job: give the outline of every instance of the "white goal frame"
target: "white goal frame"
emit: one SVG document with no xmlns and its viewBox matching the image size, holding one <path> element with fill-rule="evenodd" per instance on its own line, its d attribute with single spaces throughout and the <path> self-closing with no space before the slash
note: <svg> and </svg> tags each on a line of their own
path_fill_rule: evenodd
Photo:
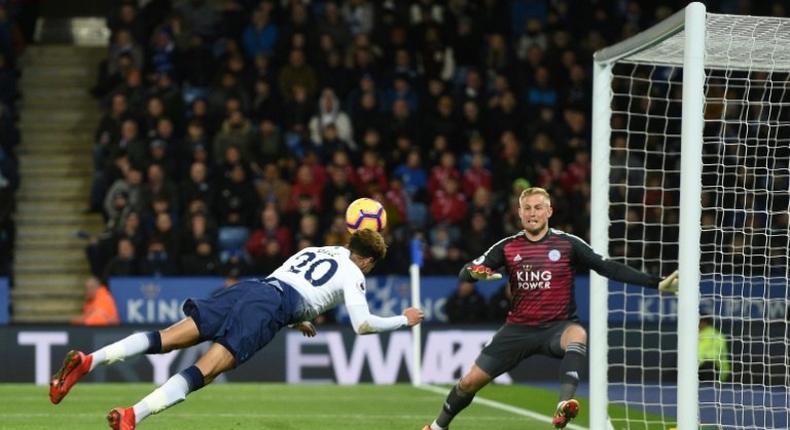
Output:
<svg viewBox="0 0 790 430">
<path fill-rule="evenodd" d="M 700 234 L 702 153 L 705 64 L 706 9 L 702 3 L 695 2 L 655 26 L 624 41 L 594 53 L 592 148 L 591 210 L 591 245 L 597 253 L 608 257 L 610 147 L 611 131 L 612 69 L 616 61 L 649 48 L 680 32 L 686 33 L 682 63 L 674 65 L 683 67 L 681 154 L 681 176 L 679 260 L 680 291 L 678 297 L 678 348 L 677 425 L 680 430 L 696 430 L 699 422 L 697 362 L 699 291 Z M 608 286 L 605 278 L 592 271 L 590 281 L 590 429 L 611 429 L 608 417 Z"/>
</svg>

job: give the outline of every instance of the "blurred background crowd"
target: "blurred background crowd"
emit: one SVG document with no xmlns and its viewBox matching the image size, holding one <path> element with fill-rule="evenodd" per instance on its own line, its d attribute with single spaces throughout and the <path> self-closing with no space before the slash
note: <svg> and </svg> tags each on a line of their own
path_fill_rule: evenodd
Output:
<svg viewBox="0 0 790 430">
<path fill-rule="evenodd" d="M 32 39 L 35 15 L 30 15 L 30 7 L 24 7 L 23 2 L 13 2 L 6 0 L 0 0 L 0 276 L 10 276 L 15 236 L 15 227 L 13 215 L 15 209 L 16 195 L 20 180 L 18 159 L 15 154 L 15 148 L 20 142 L 20 135 L 17 123 L 19 118 L 16 104 L 19 98 L 18 83 L 19 76 L 18 61 L 26 46 Z"/>
<path fill-rule="evenodd" d="M 96 170 L 89 209 L 105 214 L 107 232 L 92 238 L 88 253 L 94 275 L 266 274 L 296 250 L 307 246 L 342 244 L 346 237 L 343 214 L 348 203 L 361 195 L 381 200 L 388 209 L 390 254 L 377 273 L 404 273 L 409 262 L 408 241 L 417 234 L 426 240 L 426 274 L 454 274 L 463 262 L 482 254 L 494 241 L 521 229 L 514 203 L 521 190 L 533 184 L 551 190 L 554 203 L 553 227 L 587 238 L 589 217 L 591 54 L 672 14 L 672 2 L 586 2 L 521 0 L 501 1 L 261 1 L 153 0 L 140 7 L 133 1 L 116 2 L 108 17 L 112 41 L 93 92 L 106 111 L 96 131 L 93 161 Z M 736 1 L 720 5 L 739 11 L 750 4 Z"/>
<path fill-rule="evenodd" d="M 402 273 L 409 262 L 407 241 L 417 234 L 426 239 L 427 274 L 455 273 L 463 262 L 480 254 L 493 242 L 520 229 L 513 202 L 522 188 L 535 184 L 552 190 L 557 207 L 552 225 L 585 237 L 588 219 L 577 215 L 589 202 L 589 157 L 590 59 L 593 51 L 657 18 L 655 11 L 645 17 L 636 2 L 610 7 L 585 5 L 589 13 L 570 12 L 571 2 L 516 1 L 502 2 L 241 1 L 213 2 L 194 0 L 184 2 L 152 1 L 140 9 L 135 2 L 122 2 L 110 12 L 111 46 L 94 91 L 107 110 L 96 132 L 91 210 L 104 212 L 108 231 L 93 240 L 88 252 L 95 275 L 266 274 L 295 250 L 312 245 L 342 244 L 346 236 L 343 214 L 348 203 L 360 195 L 382 200 L 388 210 L 390 253 L 379 273 Z M 625 17 L 630 21 L 625 30 L 612 25 Z"/>
<path fill-rule="evenodd" d="M 666 17 L 686 3 L 681 1 L 623 1 L 573 2 L 565 0 L 401 1 L 157 0 L 108 2 L 109 49 L 92 92 L 105 112 L 96 129 L 93 153 L 94 178 L 87 210 L 104 214 L 106 231 L 89 239 L 87 254 L 93 274 L 101 278 L 119 275 L 247 275 L 268 273 L 293 252 L 306 246 L 343 244 L 347 236 L 343 214 L 348 203 L 361 195 L 377 198 L 387 207 L 389 255 L 375 273 L 404 273 L 410 261 L 408 241 L 415 236 L 425 239 L 426 274 L 452 274 L 498 239 L 521 229 L 514 203 L 521 190 L 531 185 L 549 188 L 555 208 L 552 226 L 587 239 L 589 219 L 591 60 L 594 51 L 628 37 Z M 19 141 L 15 108 L 18 55 L 34 29 L 25 17 L 25 1 L 0 1 L 0 274 L 8 272 L 13 245 L 13 195 L 20 179 L 13 148 Z M 786 15 L 782 2 L 722 1 L 707 6 L 717 12 Z"/>
</svg>

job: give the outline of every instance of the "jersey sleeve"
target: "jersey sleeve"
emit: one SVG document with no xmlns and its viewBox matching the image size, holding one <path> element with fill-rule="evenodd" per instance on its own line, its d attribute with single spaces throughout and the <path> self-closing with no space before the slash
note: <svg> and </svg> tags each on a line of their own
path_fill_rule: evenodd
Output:
<svg viewBox="0 0 790 430">
<path fill-rule="evenodd" d="M 468 268 L 473 265 L 482 265 L 496 271 L 505 265 L 505 259 L 504 250 L 505 240 L 501 240 L 490 247 L 484 254 L 472 261 L 464 265 L 458 276 L 459 280 L 463 282 L 477 282 L 469 273 Z"/>
<path fill-rule="evenodd" d="M 344 283 L 344 300 L 354 331 L 358 334 L 362 335 L 394 330 L 404 326 L 408 323 L 405 316 L 381 317 L 370 314 L 369 307 L 365 295 L 365 281 L 364 277 L 360 277 L 356 281 Z"/>
<path fill-rule="evenodd" d="M 576 236 L 570 235 L 566 235 L 565 237 L 571 242 L 574 258 L 579 266 L 587 270 L 593 270 L 605 277 L 620 282 L 639 285 L 650 288 L 658 289 L 658 284 L 661 279 L 660 277 L 642 272 L 622 263 L 606 259 L 597 253 L 585 242 Z"/>
<path fill-rule="evenodd" d="M 343 288 L 344 302 L 346 306 L 361 305 L 365 305 L 367 308 L 367 302 L 365 294 L 366 289 L 366 285 L 364 276 L 360 276 L 345 282 Z"/>
</svg>

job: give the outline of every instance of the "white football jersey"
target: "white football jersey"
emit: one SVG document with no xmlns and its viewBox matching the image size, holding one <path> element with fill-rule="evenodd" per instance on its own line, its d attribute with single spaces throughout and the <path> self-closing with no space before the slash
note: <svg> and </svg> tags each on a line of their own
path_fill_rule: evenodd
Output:
<svg viewBox="0 0 790 430">
<path fill-rule="evenodd" d="M 297 252 L 269 275 L 292 286 L 305 299 L 309 314 L 304 316 L 304 320 L 310 320 L 329 309 L 333 308 L 342 303 L 348 305 L 364 305 L 367 309 L 367 302 L 365 296 L 365 276 L 356 264 L 350 260 L 350 252 L 347 248 L 339 246 L 327 246 L 323 247 L 309 247 Z"/>
</svg>

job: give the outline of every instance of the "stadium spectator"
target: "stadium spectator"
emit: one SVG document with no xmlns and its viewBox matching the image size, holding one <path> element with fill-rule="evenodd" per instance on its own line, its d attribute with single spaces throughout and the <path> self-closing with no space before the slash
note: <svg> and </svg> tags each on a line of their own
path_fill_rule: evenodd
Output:
<svg viewBox="0 0 790 430">
<path fill-rule="evenodd" d="M 498 190 L 505 190 L 509 189 L 512 182 L 516 179 L 524 177 L 535 177 L 527 161 L 524 146 L 519 142 L 515 133 L 510 130 L 506 130 L 499 136 L 501 146 L 499 152 L 493 161 L 493 170 L 497 172 L 493 182 L 493 189 Z"/>
<path fill-rule="evenodd" d="M 165 171 L 162 165 L 156 164 L 151 164 L 147 170 L 147 181 L 142 188 L 140 195 L 140 206 L 144 211 L 153 212 L 153 205 L 156 200 L 164 200 L 169 208 L 176 212 L 179 196 L 175 186 L 166 175 Z"/>
<path fill-rule="evenodd" d="M 285 157 L 286 153 L 282 140 L 282 136 L 279 128 L 271 118 L 264 117 L 259 122 L 253 145 L 250 155 L 251 161 L 254 165 L 256 169 L 261 170 L 266 163 L 275 160 Z"/>
<path fill-rule="evenodd" d="M 703 313 L 699 319 L 699 333 L 698 356 L 699 380 L 705 382 L 727 382 L 730 376 L 731 368 L 729 353 L 729 348 L 727 339 L 714 325 L 714 321 L 711 315 Z"/>
<path fill-rule="evenodd" d="M 248 178 L 248 172 L 241 164 L 235 164 L 230 166 L 220 184 L 218 192 L 218 221 L 221 226 L 247 226 L 251 224 L 257 203 L 254 187 Z"/>
<path fill-rule="evenodd" d="M 107 25 L 111 33 L 111 37 L 117 35 L 119 31 L 127 31 L 137 43 L 144 43 L 147 39 L 146 30 L 143 22 L 139 15 L 136 5 L 132 3 L 122 3 L 116 13 L 111 13 L 108 19 Z"/>
<path fill-rule="evenodd" d="M 460 282 L 456 290 L 447 299 L 445 307 L 449 323 L 477 323 L 486 321 L 486 303 L 484 298 L 477 290 L 474 283 L 470 282 Z"/>
<path fill-rule="evenodd" d="M 280 219 L 277 211 L 274 206 L 270 205 L 260 211 L 260 227 L 253 232 L 245 245 L 246 252 L 254 261 L 263 258 L 271 259 L 277 257 L 284 259 L 291 253 L 292 247 L 292 234 L 288 227 L 280 224 Z M 278 251 L 274 254 L 270 243 L 275 243 Z"/>
<path fill-rule="evenodd" d="M 0 103 L 7 107 L 13 106 L 19 94 L 17 86 L 17 71 L 13 69 L 4 55 L 0 54 Z"/>
<path fill-rule="evenodd" d="M 334 151 L 339 149 L 350 150 L 357 149 L 353 141 L 353 130 L 349 116 L 340 108 L 340 104 L 338 98 L 335 93 L 331 88 L 325 88 L 322 92 L 318 104 L 318 108 L 316 113 L 310 120 L 308 125 L 312 141 L 316 144 L 322 146 L 321 153 L 326 155 L 323 157 L 327 160 Z M 333 137 L 343 145 L 330 146 L 332 142 L 329 142 L 326 133 L 330 128 L 334 129 Z"/>
<path fill-rule="evenodd" d="M 323 238 L 323 243 L 327 246 L 344 246 L 347 242 L 350 236 L 345 219 L 344 214 L 336 214 L 332 219 L 326 233 Z"/>
<path fill-rule="evenodd" d="M 148 242 L 147 251 L 144 257 L 140 260 L 139 269 L 139 274 L 145 276 L 154 276 L 156 277 L 177 275 L 179 272 L 177 268 L 176 263 L 164 244 L 163 239 L 156 235 Z"/>
<path fill-rule="evenodd" d="M 278 78 L 278 82 L 280 93 L 286 100 L 292 100 L 298 98 L 295 94 L 303 94 L 307 98 L 311 98 L 317 90 L 317 83 L 318 83 L 314 69 L 306 62 L 305 55 L 303 51 L 296 49 L 290 52 L 288 58 L 288 64 L 281 69 Z M 301 88 L 302 92 L 296 90 Z"/>
<path fill-rule="evenodd" d="M 37 14 L 37 6 L 32 2 L 0 2 L 0 276 L 13 276 L 12 269 L 13 253 L 16 240 L 16 224 L 14 218 L 16 207 L 16 193 L 20 184 L 19 162 L 15 148 L 20 144 L 22 137 L 16 123 L 19 117 L 16 102 L 22 96 L 19 86 L 19 78 L 21 74 L 19 56 L 23 53 L 26 43 L 32 42 L 32 34 Z"/>
<path fill-rule="evenodd" d="M 291 211 L 297 210 L 301 198 L 309 198 L 313 208 L 320 209 L 322 205 L 323 184 L 320 179 L 315 177 L 314 170 L 304 163 L 297 169 L 296 176 L 296 180 L 291 187 L 290 192 L 289 204 L 288 206 Z"/>
<path fill-rule="evenodd" d="M 489 298 L 487 308 L 487 315 L 490 322 L 501 323 L 505 321 L 509 312 L 512 298 L 512 294 L 509 283 L 505 283 Z"/>
<path fill-rule="evenodd" d="M 445 150 L 440 154 L 438 165 L 431 169 L 429 178 L 427 184 L 427 190 L 430 196 L 435 198 L 438 191 L 443 188 L 444 185 L 448 180 L 453 179 L 458 183 L 461 179 L 461 175 L 456 166 L 456 157 L 452 152 Z"/>
<path fill-rule="evenodd" d="M 209 38 L 215 35 L 216 31 L 219 30 L 219 13 L 211 3 L 205 0 L 191 0 L 186 2 L 182 2 L 175 7 L 175 11 L 183 18 L 185 27 L 191 30 L 193 33 L 203 37 Z"/>
<path fill-rule="evenodd" d="M 179 207 L 186 207 L 191 201 L 198 200 L 204 201 L 209 207 L 213 206 L 216 191 L 213 183 L 208 179 L 208 168 L 204 162 L 193 162 L 190 167 L 188 178 L 180 185 L 179 190 L 180 194 L 179 199 Z"/>
<path fill-rule="evenodd" d="M 108 288 L 95 276 L 87 278 L 84 285 L 85 295 L 85 300 L 81 316 L 72 320 L 71 323 L 76 325 L 95 326 L 103 326 L 118 325 L 120 321 L 114 299 Z"/>
<path fill-rule="evenodd" d="M 102 278 L 109 279 L 115 276 L 134 276 L 139 274 L 138 259 L 135 254 L 136 250 L 131 240 L 127 238 L 120 238 L 117 242 L 117 254 L 107 264 L 104 270 Z"/>
<path fill-rule="evenodd" d="M 485 156 L 480 153 L 476 153 L 472 155 L 469 167 L 463 172 L 463 192 L 470 199 L 478 189 L 492 190 L 492 172 L 485 167 Z"/>
<path fill-rule="evenodd" d="M 229 113 L 228 117 L 223 121 L 220 129 L 217 133 L 213 143 L 214 159 L 221 159 L 225 156 L 227 149 L 231 147 L 237 148 L 240 152 L 241 159 L 246 162 L 250 159 L 250 153 L 253 146 L 254 134 L 252 124 L 239 109 Z"/>
<path fill-rule="evenodd" d="M 251 21 L 243 32 L 243 45 L 246 53 L 249 58 L 253 58 L 259 55 L 272 55 L 278 38 L 278 26 L 270 21 L 270 12 L 266 9 L 258 6 L 252 15 Z"/>
<path fill-rule="evenodd" d="M 16 160 L 10 157 L 4 148 L 0 147 L 0 276 L 6 276 L 11 274 L 11 265 L 15 240 L 15 226 L 13 215 L 15 208 L 15 192 L 18 187 L 19 181 Z"/>
<path fill-rule="evenodd" d="M 464 225 L 464 229 L 462 237 L 462 246 L 465 256 L 470 256 L 481 255 L 486 250 L 490 243 L 494 242 L 495 235 L 493 234 L 489 219 L 484 212 L 478 211 L 474 211 L 468 216 L 468 220 Z"/>
<path fill-rule="evenodd" d="M 184 250 L 181 265 L 183 273 L 193 276 L 210 276 L 219 274 L 221 266 L 221 262 L 215 253 L 213 243 L 205 239 L 201 239 L 196 242 L 194 246 L 189 248 L 181 248 Z"/>
<path fill-rule="evenodd" d="M 441 188 L 434 194 L 430 208 L 432 218 L 435 223 L 447 223 L 458 227 L 466 217 L 468 205 L 466 197 L 459 191 L 459 181 L 451 177 L 446 179 Z"/>
<path fill-rule="evenodd" d="M 333 164 L 328 167 L 329 180 L 323 190 L 322 201 L 330 203 L 335 201 L 336 197 L 343 196 L 348 202 L 353 201 L 356 197 L 357 191 L 354 185 L 356 176 L 347 156 L 343 151 L 338 151 L 333 158 Z"/>
<path fill-rule="evenodd" d="M 414 199 L 418 194 L 424 191 L 427 184 L 428 176 L 426 170 L 422 167 L 421 160 L 421 155 L 419 150 L 415 148 L 409 151 L 404 163 L 394 169 L 393 176 L 399 179 L 403 185 L 404 189 L 410 198 Z"/>
<path fill-rule="evenodd" d="M 261 202 L 274 204 L 279 213 L 284 213 L 288 206 L 290 198 L 290 185 L 282 177 L 281 171 L 275 163 L 266 163 L 262 169 L 262 177 L 256 181 L 256 190 Z"/>
</svg>

